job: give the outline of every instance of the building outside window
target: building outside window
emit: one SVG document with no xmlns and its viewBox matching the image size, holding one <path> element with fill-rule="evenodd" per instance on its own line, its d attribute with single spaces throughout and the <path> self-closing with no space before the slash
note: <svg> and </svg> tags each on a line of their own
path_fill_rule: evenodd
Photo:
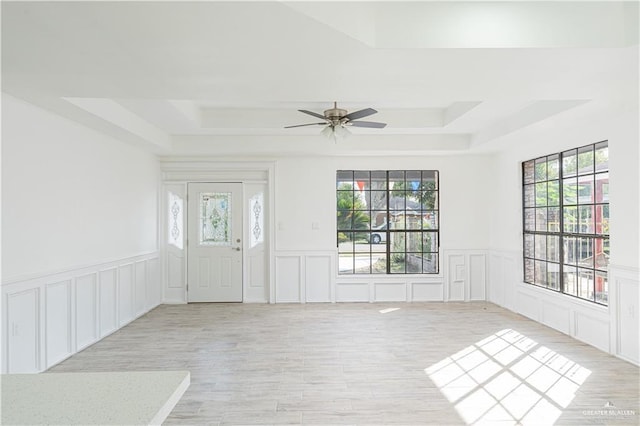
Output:
<svg viewBox="0 0 640 426">
<path fill-rule="evenodd" d="M 523 162 L 524 282 L 604 305 L 608 305 L 609 223 L 609 188 L 608 141 L 597 143 Z"/>
<path fill-rule="evenodd" d="M 439 270 L 439 197 L 438 171 L 431 170 L 395 171 L 350 171 L 337 171 L 337 240 L 340 274 L 437 274 Z"/>
</svg>

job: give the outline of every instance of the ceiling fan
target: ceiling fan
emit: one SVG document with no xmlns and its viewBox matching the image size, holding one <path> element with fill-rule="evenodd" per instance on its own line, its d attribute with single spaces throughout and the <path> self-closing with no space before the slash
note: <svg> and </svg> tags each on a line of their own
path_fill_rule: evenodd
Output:
<svg viewBox="0 0 640 426">
<path fill-rule="evenodd" d="M 327 136 L 338 136 L 345 135 L 349 133 L 346 129 L 347 126 L 370 128 L 384 128 L 386 123 L 367 121 L 357 121 L 357 120 L 377 113 L 376 109 L 368 108 L 349 113 L 344 109 L 337 108 L 337 102 L 334 102 L 333 108 L 328 109 L 324 111 L 324 115 L 306 110 L 297 110 L 301 112 L 323 120 L 322 122 L 285 126 L 285 128 L 292 128 L 308 126 L 321 125 L 326 126 L 321 133 Z"/>
</svg>

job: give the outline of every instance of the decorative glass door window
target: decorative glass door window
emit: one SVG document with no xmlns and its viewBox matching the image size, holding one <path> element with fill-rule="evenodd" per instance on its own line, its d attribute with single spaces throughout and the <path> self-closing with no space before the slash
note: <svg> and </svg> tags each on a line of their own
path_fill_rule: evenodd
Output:
<svg viewBox="0 0 640 426">
<path fill-rule="evenodd" d="M 264 209 L 263 204 L 263 193 L 259 193 L 252 197 L 249 202 L 250 208 L 250 237 L 251 247 L 254 247 L 264 241 L 264 224 L 263 213 Z"/>
<path fill-rule="evenodd" d="M 183 199 L 171 192 L 168 193 L 169 219 L 168 243 L 181 250 L 183 249 Z"/>
<path fill-rule="evenodd" d="M 231 228 L 231 199 L 232 193 L 228 192 L 222 192 L 218 193 L 199 193 L 200 207 L 200 220 L 199 245 L 225 246 L 230 246 L 232 242 Z"/>
</svg>

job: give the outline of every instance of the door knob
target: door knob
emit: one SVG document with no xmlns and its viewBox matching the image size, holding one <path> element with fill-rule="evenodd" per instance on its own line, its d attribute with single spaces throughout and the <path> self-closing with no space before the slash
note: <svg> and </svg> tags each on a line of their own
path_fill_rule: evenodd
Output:
<svg viewBox="0 0 640 426">
<path fill-rule="evenodd" d="M 239 247 L 235 247 L 234 250 L 237 251 L 241 251 L 241 248 Z"/>
</svg>

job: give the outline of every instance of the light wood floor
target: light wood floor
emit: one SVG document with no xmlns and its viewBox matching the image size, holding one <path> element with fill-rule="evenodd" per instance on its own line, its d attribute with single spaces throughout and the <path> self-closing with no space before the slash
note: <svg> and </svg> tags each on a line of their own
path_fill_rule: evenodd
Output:
<svg viewBox="0 0 640 426">
<path fill-rule="evenodd" d="M 434 424 L 559 424 L 580 425 L 603 424 L 639 424 L 639 368 L 555 331 L 488 303 L 392 303 L 386 304 L 296 304 L 285 305 L 213 304 L 164 305 L 48 371 L 55 372 L 84 371 L 190 370 L 192 384 L 167 420 L 166 424 L 400 424 L 411 425 Z"/>
</svg>

